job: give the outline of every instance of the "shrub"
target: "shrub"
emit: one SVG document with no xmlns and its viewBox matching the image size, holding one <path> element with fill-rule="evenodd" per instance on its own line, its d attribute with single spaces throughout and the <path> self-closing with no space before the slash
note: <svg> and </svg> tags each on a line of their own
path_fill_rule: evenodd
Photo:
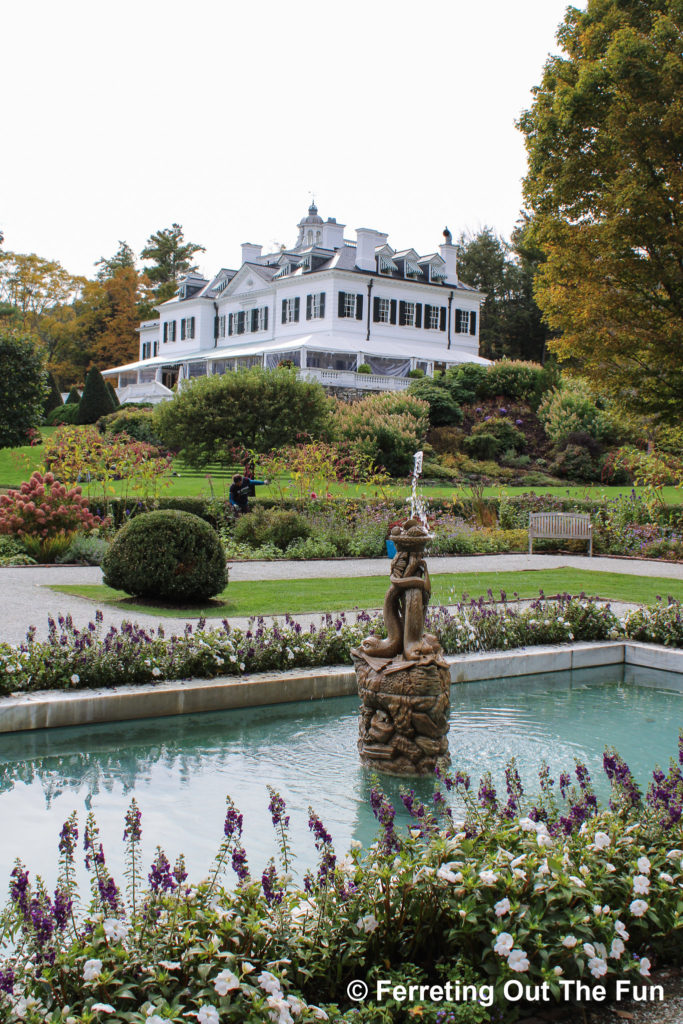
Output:
<svg viewBox="0 0 683 1024">
<path fill-rule="evenodd" d="M 416 368 L 409 371 L 407 375 L 409 377 L 415 379 L 423 378 L 425 376 L 424 369 Z"/>
<path fill-rule="evenodd" d="M 257 507 L 253 512 L 240 517 L 233 532 L 233 539 L 239 543 L 250 544 L 254 549 L 270 542 L 283 551 L 295 540 L 304 539 L 310 536 L 311 528 L 304 518 L 295 511 L 281 510 L 266 510 Z"/>
<path fill-rule="evenodd" d="M 81 397 L 80 393 L 76 387 L 72 386 L 67 397 L 65 404 L 73 404 L 78 405 Z"/>
<path fill-rule="evenodd" d="M 573 444 L 567 444 L 564 450 L 558 453 L 556 457 L 549 467 L 550 472 L 560 477 L 572 480 L 589 481 L 599 478 L 599 469 L 586 448 Z"/>
<path fill-rule="evenodd" d="M 115 405 L 107 389 L 105 381 L 97 367 L 92 367 L 88 372 L 83 393 L 79 403 L 76 423 L 81 424 L 93 424 L 102 416 L 114 411 Z"/>
<path fill-rule="evenodd" d="M 168 510 L 140 514 L 119 531 L 103 561 L 104 579 L 105 584 L 135 596 L 160 598 L 171 602 L 200 601 L 214 596 L 224 588 L 227 582 L 226 564 L 223 549 L 217 534 L 205 521 L 189 513 Z"/>
<path fill-rule="evenodd" d="M 237 445 L 258 452 L 296 442 L 305 433 L 318 436 L 326 430 L 329 419 L 330 402 L 318 381 L 299 380 L 294 369 L 263 370 L 260 366 L 201 378 L 189 382 L 171 401 L 162 403 L 154 410 L 155 428 L 164 443 L 173 450 L 181 450 L 185 459 L 193 466 L 203 466 L 217 459 L 225 459 L 229 448 Z"/>
<path fill-rule="evenodd" d="M 541 402 L 538 409 L 538 415 L 543 424 L 547 435 L 554 444 L 559 447 L 566 443 L 570 434 L 577 432 L 586 433 L 595 440 L 601 442 L 609 442 L 614 435 L 614 426 L 608 414 L 597 406 L 586 389 L 577 383 L 564 383 L 560 387 L 547 394 Z"/>
<path fill-rule="evenodd" d="M 46 420 L 47 425 L 54 425 L 75 424 L 77 420 L 79 405 L 68 402 L 54 409 L 47 415 Z"/>
<path fill-rule="evenodd" d="M 372 370 L 369 364 L 365 363 L 361 363 L 363 364 L 358 365 L 356 372 L 364 374 L 371 374 Z"/>
<path fill-rule="evenodd" d="M 494 460 L 501 450 L 502 444 L 500 440 L 491 432 L 482 431 L 464 438 L 462 446 L 465 452 L 474 459 L 486 461 L 490 460 Z"/>
<path fill-rule="evenodd" d="M 0 335 L 0 444 L 0 448 L 21 446 L 27 443 L 28 431 L 36 427 L 42 419 L 46 393 L 46 385 L 41 358 L 30 339 L 13 335 Z"/>
<path fill-rule="evenodd" d="M 464 435 L 463 431 L 456 427 L 441 427 L 430 430 L 428 437 L 429 442 L 436 453 L 441 454 L 458 451 L 462 446 Z"/>
<path fill-rule="evenodd" d="M 500 449 L 505 450 L 509 449 L 520 450 L 526 446 L 526 439 L 523 433 L 514 425 L 510 419 L 504 416 L 495 416 L 476 424 L 472 429 L 472 435 L 489 434 L 497 438 L 500 443 Z"/>
<path fill-rule="evenodd" d="M 64 403 L 55 379 L 51 371 L 47 373 L 47 382 L 48 392 L 44 402 L 43 411 L 45 417 L 53 410 L 61 407 Z"/>
<path fill-rule="evenodd" d="M 412 469 L 414 452 L 422 447 L 427 429 L 428 404 L 408 393 L 386 393 L 374 394 L 354 403 L 337 402 L 334 408 L 332 428 L 337 439 L 357 445 L 361 451 L 377 465 L 383 465 L 391 475 L 404 475 Z"/>
<path fill-rule="evenodd" d="M 18 537 L 29 555 L 45 562 L 52 562 L 69 547 L 76 532 L 93 529 L 101 524 L 102 520 L 89 511 L 87 499 L 81 495 L 80 486 L 69 490 L 50 473 L 43 475 L 36 471 L 18 490 L 10 490 L 4 495 L 0 495 L 0 533 Z"/>
<path fill-rule="evenodd" d="M 118 434 L 124 433 L 137 440 L 156 446 L 161 445 L 161 440 L 155 428 L 152 410 L 143 410 L 123 408 L 117 408 L 114 412 L 99 418 L 96 424 L 98 431 L 108 437 L 112 437 Z"/>
<path fill-rule="evenodd" d="M 478 398 L 492 397 L 488 383 L 488 369 L 485 365 L 474 363 L 466 363 L 453 368 L 449 368 L 445 374 L 445 378 L 450 381 L 451 385 L 458 388 L 461 396 L 460 401 L 464 403 L 473 401 Z"/>
<path fill-rule="evenodd" d="M 491 396 L 503 396 L 511 401 L 529 403 L 533 405 L 535 400 L 544 390 L 546 375 L 543 367 L 537 363 L 503 359 L 488 367 L 486 384 Z"/>
<path fill-rule="evenodd" d="M 424 377 L 413 381 L 408 388 L 409 393 L 427 402 L 429 406 L 429 422 L 432 427 L 449 426 L 460 424 L 463 418 L 462 410 L 448 385 L 448 379 L 443 376 L 432 378 Z"/>
<path fill-rule="evenodd" d="M 63 554 L 56 557 L 55 562 L 62 564 L 74 564 L 94 566 L 101 565 L 110 545 L 107 541 L 100 537 L 94 536 L 76 535 L 68 548 Z"/>
</svg>

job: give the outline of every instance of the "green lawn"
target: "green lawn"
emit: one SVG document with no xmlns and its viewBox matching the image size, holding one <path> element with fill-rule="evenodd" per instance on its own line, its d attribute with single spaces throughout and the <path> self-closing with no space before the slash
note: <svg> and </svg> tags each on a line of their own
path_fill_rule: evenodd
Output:
<svg viewBox="0 0 683 1024">
<path fill-rule="evenodd" d="M 196 471 L 189 468 L 180 460 L 176 460 L 175 468 L 179 475 L 172 477 L 169 485 L 160 492 L 163 496 L 176 497 L 210 496 L 212 486 L 215 496 L 227 496 L 232 473 L 224 467 L 211 467 L 207 470 Z M 0 488 L 17 487 L 42 465 L 42 446 L 26 447 L 12 449 L 0 449 Z M 630 491 L 629 486 L 609 487 L 600 485 L 584 486 L 513 487 L 499 485 L 485 488 L 484 495 L 517 494 L 532 490 L 536 493 L 545 493 L 582 498 L 612 497 Z M 404 483 L 381 488 L 360 484 L 342 485 L 334 483 L 330 491 L 335 497 L 380 498 L 384 495 L 394 498 L 406 498 L 408 490 Z M 467 494 L 469 489 L 440 486 L 424 486 L 423 491 L 426 498 L 454 498 L 460 494 Z M 667 486 L 663 491 L 663 499 L 670 504 L 683 502 L 683 489 Z M 257 488 L 258 496 L 277 498 L 281 492 L 275 484 Z M 128 492 L 127 485 L 122 481 L 114 484 L 114 493 L 120 495 Z M 42 428 L 42 434 L 48 437 L 58 428 Z M 93 497 L 101 496 L 94 483 L 91 492 Z M 88 485 L 83 484 L 84 493 L 88 494 Z M 296 496 L 293 489 L 290 496 Z"/>
<path fill-rule="evenodd" d="M 114 606 L 127 613 L 153 613 L 162 616 L 214 617 L 316 612 L 334 612 L 356 608 L 380 608 L 387 588 L 387 575 L 373 577 L 291 579 L 278 581 L 233 582 L 213 601 L 201 606 L 170 607 L 127 597 L 121 592 L 101 585 L 52 585 L 50 590 L 86 598 L 98 604 Z M 560 592 L 585 593 L 606 599 L 651 604 L 657 595 L 674 597 L 683 601 L 683 581 L 565 568 L 554 570 L 531 570 L 515 572 L 462 573 L 432 575 L 432 604 L 452 603 L 465 593 L 472 597 L 485 596 L 489 587 L 497 598 L 503 589 L 510 600 L 516 591 L 521 598 L 537 597 L 541 588 L 548 596 Z"/>
</svg>

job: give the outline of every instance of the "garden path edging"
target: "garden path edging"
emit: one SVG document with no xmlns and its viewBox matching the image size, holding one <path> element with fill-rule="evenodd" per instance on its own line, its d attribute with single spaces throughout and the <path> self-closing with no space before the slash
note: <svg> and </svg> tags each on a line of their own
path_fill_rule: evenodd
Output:
<svg viewBox="0 0 683 1024">
<path fill-rule="evenodd" d="M 213 711 L 244 708 L 353 695 L 357 692 L 355 672 L 345 665 L 275 673 L 261 673 L 246 677 L 220 677 L 212 679 L 194 679 L 98 690 L 58 691 L 34 691 L 0 698 L 0 733 Z M 611 641 L 557 646 L 529 647 L 520 649 L 448 656 L 452 683 L 458 684 L 492 678 L 500 678 L 556 671 L 576 670 L 603 665 L 623 664 L 683 674 L 683 650 L 629 641 Z"/>
</svg>

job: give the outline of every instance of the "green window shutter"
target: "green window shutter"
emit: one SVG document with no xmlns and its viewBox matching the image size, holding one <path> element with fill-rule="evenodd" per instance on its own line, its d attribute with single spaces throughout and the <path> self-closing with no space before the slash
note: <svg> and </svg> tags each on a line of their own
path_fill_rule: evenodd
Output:
<svg viewBox="0 0 683 1024">
<path fill-rule="evenodd" d="M 269 311 L 267 306 L 265 307 L 264 308 L 264 330 L 268 330 L 268 315 Z"/>
<path fill-rule="evenodd" d="M 395 325 L 397 321 L 397 302 L 394 298 L 390 302 L 390 323 Z"/>
<path fill-rule="evenodd" d="M 356 294 L 356 320 L 362 320 L 363 312 L 363 294 Z"/>
<path fill-rule="evenodd" d="M 286 320 L 287 300 L 282 299 L 282 314 L 281 321 L 283 324 L 287 321 Z"/>
<path fill-rule="evenodd" d="M 294 303 L 294 319 L 297 323 L 300 318 L 300 298 L 296 296 Z"/>
<path fill-rule="evenodd" d="M 338 314 L 339 318 L 344 318 L 345 312 L 345 299 L 346 293 L 341 291 L 338 294 Z"/>
<path fill-rule="evenodd" d="M 445 306 L 441 306 L 440 309 L 440 323 L 439 325 L 442 332 L 446 332 L 446 326 L 447 310 Z"/>
<path fill-rule="evenodd" d="M 470 313 L 470 335 L 476 335 L 476 323 L 477 315 L 474 311 Z"/>
<path fill-rule="evenodd" d="M 422 303 L 416 303 L 415 312 L 415 326 L 419 328 L 422 326 Z"/>
<path fill-rule="evenodd" d="M 405 301 L 400 300 L 399 305 L 399 326 L 405 326 L 406 317 L 405 312 Z"/>
<path fill-rule="evenodd" d="M 233 322 L 234 314 L 230 313 L 228 317 L 228 334 L 230 337 L 233 333 Z"/>
<path fill-rule="evenodd" d="M 312 315 L 312 295 L 306 295 L 306 320 L 310 320 Z"/>
<path fill-rule="evenodd" d="M 325 313 L 325 291 L 320 296 L 320 317 L 324 319 Z"/>
<path fill-rule="evenodd" d="M 373 300 L 373 322 L 379 322 L 380 301 L 379 297 L 375 296 Z"/>
<path fill-rule="evenodd" d="M 456 309 L 455 330 L 456 334 L 461 332 L 462 315 L 462 311 L 460 309 Z"/>
</svg>

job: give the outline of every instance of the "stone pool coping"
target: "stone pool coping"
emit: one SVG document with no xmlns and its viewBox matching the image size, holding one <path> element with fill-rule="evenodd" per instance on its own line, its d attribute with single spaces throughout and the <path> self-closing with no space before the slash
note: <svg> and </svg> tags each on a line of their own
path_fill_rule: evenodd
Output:
<svg viewBox="0 0 683 1024">
<path fill-rule="evenodd" d="M 0 733 L 79 725 L 252 707 L 353 695 L 357 693 L 355 674 L 350 667 L 336 666 L 274 673 L 262 673 L 237 678 L 233 676 L 208 679 L 192 679 L 114 688 L 70 691 L 34 691 L 0 698 Z M 683 673 L 683 650 L 632 641 L 611 641 L 555 646 L 545 646 L 448 656 L 452 683 L 457 684 L 481 680 L 619 664 Z"/>
</svg>

